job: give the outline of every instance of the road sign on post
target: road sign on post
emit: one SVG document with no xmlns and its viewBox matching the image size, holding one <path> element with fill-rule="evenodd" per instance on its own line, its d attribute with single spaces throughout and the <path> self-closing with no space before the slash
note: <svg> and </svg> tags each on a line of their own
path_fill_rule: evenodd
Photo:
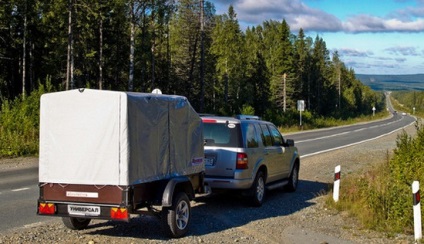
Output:
<svg viewBox="0 0 424 244">
<path fill-rule="evenodd" d="M 305 101 L 303 100 L 298 100 L 297 103 L 297 108 L 300 113 L 300 126 L 302 126 L 302 112 L 304 111 L 305 107 Z"/>
</svg>

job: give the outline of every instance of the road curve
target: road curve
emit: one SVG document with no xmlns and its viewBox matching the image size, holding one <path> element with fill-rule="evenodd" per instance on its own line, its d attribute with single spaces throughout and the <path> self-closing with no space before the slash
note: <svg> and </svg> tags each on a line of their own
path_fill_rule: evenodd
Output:
<svg viewBox="0 0 424 244">
<path fill-rule="evenodd" d="M 415 123 L 416 118 L 408 115 L 400 115 L 396 113 L 388 119 L 365 123 L 357 124 L 350 126 L 336 127 L 328 129 L 316 130 L 286 135 L 286 138 L 294 139 L 297 147 L 302 158 L 330 151 L 358 144 L 364 142 L 376 139 L 395 132 Z"/>
</svg>

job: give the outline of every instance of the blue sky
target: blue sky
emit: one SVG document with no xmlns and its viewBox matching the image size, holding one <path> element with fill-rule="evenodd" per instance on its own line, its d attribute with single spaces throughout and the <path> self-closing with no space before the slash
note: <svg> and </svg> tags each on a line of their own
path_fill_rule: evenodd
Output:
<svg viewBox="0 0 424 244">
<path fill-rule="evenodd" d="M 303 28 L 307 36 L 314 38 L 318 35 L 323 38 L 331 52 L 338 51 L 341 58 L 347 67 L 354 69 L 357 74 L 424 74 L 424 0 L 210 0 L 215 6 L 218 15 L 228 12 L 228 7 L 232 4 L 237 14 L 237 18 L 242 28 L 259 25 L 270 19 L 281 21 L 285 18 L 294 34 L 298 33 L 299 28 Z"/>
</svg>

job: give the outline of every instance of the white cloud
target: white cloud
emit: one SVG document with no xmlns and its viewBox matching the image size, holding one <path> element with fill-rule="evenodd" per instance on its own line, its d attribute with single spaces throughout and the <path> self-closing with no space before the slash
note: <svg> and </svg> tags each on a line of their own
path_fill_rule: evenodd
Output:
<svg viewBox="0 0 424 244">
<path fill-rule="evenodd" d="M 424 19 L 419 19 L 412 21 L 404 21 L 397 19 L 383 19 L 383 18 L 366 15 L 359 15 L 349 19 L 343 25 L 343 31 L 356 33 L 363 32 L 420 32 L 424 31 Z"/>
<path fill-rule="evenodd" d="M 387 48 L 384 50 L 390 54 L 396 55 L 409 56 L 419 56 L 419 51 L 418 53 L 417 48 L 413 47 L 406 47 L 396 46 L 398 47 L 393 47 Z"/>
<path fill-rule="evenodd" d="M 371 51 L 363 51 L 355 49 L 347 48 L 341 48 L 336 50 L 342 57 L 346 56 L 347 57 L 368 57 L 373 55 L 373 52 Z"/>
<path fill-rule="evenodd" d="M 307 6 L 300 0 L 231 0 L 229 1 L 217 0 L 217 4 L 233 4 L 237 14 L 239 21 L 248 25 L 258 25 L 269 19 L 281 21 L 285 19 L 293 31 L 298 31 L 301 27 L 304 31 L 325 32 L 369 33 L 384 32 L 424 32 L 424 6 L 415 8 L 409 7 L 390 14 L 385 18 L 368 15 L 359 15 L 353 16 L 343 22 L 334 15 L 325 11 Z M 424 3 L 424 0 L 419 0 Z"/>
</svg>

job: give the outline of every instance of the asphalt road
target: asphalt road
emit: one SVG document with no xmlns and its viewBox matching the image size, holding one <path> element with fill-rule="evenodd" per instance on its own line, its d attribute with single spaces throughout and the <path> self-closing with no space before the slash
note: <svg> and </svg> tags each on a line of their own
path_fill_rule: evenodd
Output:
<svg viewBox="0 0 424 244">
<path fill-rule="evenodd" d="M 34 166 L 20 169 L 0 171 L 0 232 L 17 227 L 28 225 L 39 222 L 51 220 L 55 218 L 36 216 L 36 206 L 38 195 L 38 167 Z M 350 126 L 292 134 L 286 137 L 294 139 L 302 157 L 306 157 L 328 151 L 371 140 L 390 133 L 397 131 L 414 122 L 416 118 L 396 114 L 392 118 L 384 120 L 369 123 Z"/>
<path fill-rule="evenodd" d="M 298 148 L 301 158 L 310 156 L 325 152 L 342 148 L 364 142 L 375 139 L 402 129 L 409 125 L 415 123 L 416 119 L 413 117 L 408 115 L 394 114 L 392 118 L 373 122 L 341 127 L 336 127 L 328 129 L 317 130 L 287 135 L 286 138 L 295 139 L 295 144 Z"/>
<path fill-rule="evenodd" d="M 1 171 L 0 172 L 0 232 L 10 229 L 27 225 L 33 223 L 39 222 L 48 219 L 45 217 L 36 216 L 36 203 L 38 195 L 38 167 L 34 167 Z"/>
</svg>

